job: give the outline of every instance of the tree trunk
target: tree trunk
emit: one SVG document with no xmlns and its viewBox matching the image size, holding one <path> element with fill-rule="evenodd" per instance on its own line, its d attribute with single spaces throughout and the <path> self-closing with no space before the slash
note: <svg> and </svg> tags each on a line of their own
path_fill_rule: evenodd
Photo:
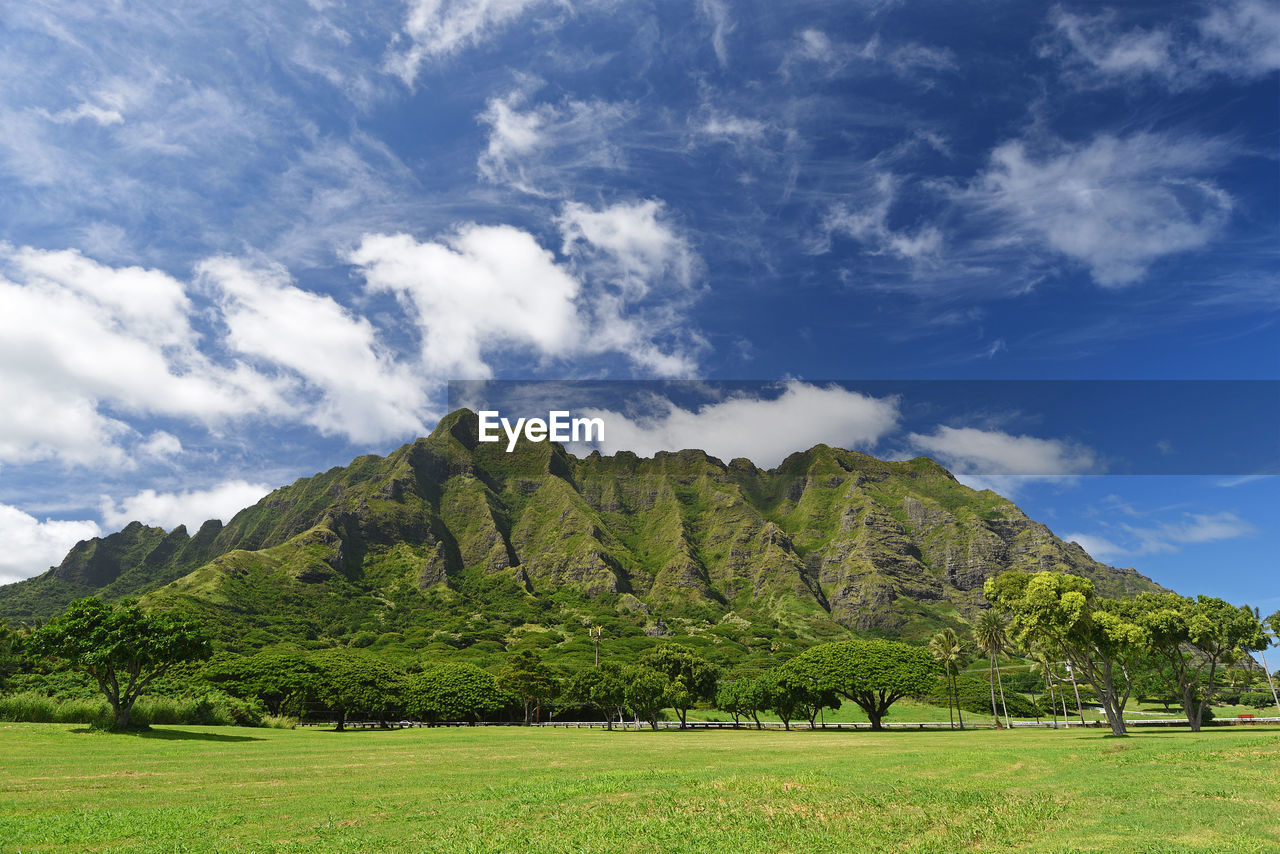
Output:
<svg viewBox="0 0 1280 854">
<path fill-rule="evenodd" d="M 995 696 L 995 660 L 994 655 L 989 655 L 989 687 L 992 712 L 995 725 L 997 729 L 1001 726 L 997 710 Z"/>
<path fill-rule="evenodd" d="M 1046 672 L 1046 681 L 1050 696 L 1050 708 L 1053 718 L 1053 728 L 1058 729 L 1058 722 L 1056 706 L 1056 698 L 1054 693 L 1052 677 Z"/>
<path fill-rule="evenodd" d="M 1010 729 L 1012 729 L 1011 721 L 1003 691 L 1002 678 L 998 665 L 995 670 L 997 683 L 999 690 L 1001 707 L 1004 715 L 1006 726 Z"/>
<path fill-rule="evenodd" d="M 1267 680 L 1273 696 L 1273 701 L 1275 702 L 1278 714 L 1280 714 L 1280 695 L 1277 695 L 1277 691 L 1265 658 L 1265 651 L 1260 651 L 1262 663 Z"/>
<path fill-rule="evenodd" d="M 345 710 L 337 710 L 337 719 L 335 731 L 340 732 L 345 731 Z"/>
<path fill-rule="evenodd" d="M 958 682 L 956 677 L 953 673 L 952 679 L 953 687 L 953 692 L 955 696 L 956 706 L 956 713 L 958 720 L 960 731 L 965 729 L 962 710 L 959 705 L 958 688 Z"/>
</svg>

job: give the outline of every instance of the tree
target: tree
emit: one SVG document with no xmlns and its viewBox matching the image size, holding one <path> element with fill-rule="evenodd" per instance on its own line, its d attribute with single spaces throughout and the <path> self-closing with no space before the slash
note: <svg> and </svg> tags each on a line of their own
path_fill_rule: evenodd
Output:
<svg viewBox="0 0 1280 854">
<path fill-rule="evenodd" d="M 949 717 L 953 729 L 955 725 L 955 721 L 951 714 L 953 703 L 959 717 L 960 729 L 964 729 L 963 715 L 959 707 L 958 690 L 956 684 L 956 677 L 960 668 L 967 662 L 962 643 L 954 630 L 949 627 L 931 636 L 928 646 L 928 650 L 934 660 L 941 664 L 947 684 Z"/>
<path fill-rule="evenodd" d="M 1169 669 L 1173 677 L 1170 686 L 1179 696 L 1192 731 L 1200 731 L 1205 711 L 1214 699 L 1218 670 L 1235 662 L 1252 650 L 1262 649 L 1266 644 L 1262 626 L 1251 608 L 1244 606 L 1233 606 L 1217 597 L 1203 596 L 1192 599 L 1172 593 L 1143 593 L 1131 601 L 1128 610 L 1133 619 L 1147 632 L 1147 646 Z"/>
<path fill-rule="evenodd" d="M 1263 649 L 1259 650 L 1263 668 L 1272 697 L 1277 709 L 1277 713 L 1280 714 L 1280 699 L 1272 675 L 1265 658 L 1265 649 L 1280 639 L 1280 611 L 1277 611 L 1264 620 L 1258 619 L 1264 630 L 1264 637 L 1266 644 Z M 1254 611 L 1255 617 L 1259 618 L 1259 613 L 1256 607 Z"/>
<path fill-rule="evenodd" d="M 657 717 L 667 701 L 670 681 L 664 674 L 644 665 L 628 667 L 624 672 L 626 704 L 635 717 L 637 730 L 641 719 L 648 721 L 654 731 L 658 729 Z"/>
<path fill-rule="evenodd" d="M 734 718 L 736 727 L 739 717 L 749 716 L 753 719 L 758 730 L 762 728 L 758 712 L 769 709 L 770 701 L 767 681 L 762 673 L 754 676 L 743 676 L 732 681 L 721 683 L 716 693 L 715 700 L 717 707 L 730 713 Z"/>
<path fill-rule="evenodd" d="M 984 586 L 985 598 L 1011 615 L 1011 627 L 1014 640 L 1024 648 L 1040 643 L 1064 653 L 1069 665 L 1083 674 L 1096 688 L 1113 735 L 1127 735 L 1122 712 L 1131 689 L 1124 671 L 1126 660 L 1140 653 L 1144 644 L 1144 632 L 1115 603 L 1096 599 L 1093 582 L 1084 577 L 1052 572 L 1029 573 L 1013 571 L 988 580 Z"/>
<path fill-rule="evenodd" d="M 229 694 L 244 699 L 256 699 L 261 701 L 272 715 L 280 715 L 287 709 L 299 711 L 306 697 L 313 694 L 320 671 L 318 665 L 299 653 L 262 651 L 251 656 L 229 656 L 213 659 L 200 674 L 208 682 Z"/>
<path fill-rule="evenodd" d="M 776 713 L 784 723 L 784 727 L 789 730 L 791 721 L 801 715 L 810 721 L 811 728 L 815 728 L 815 719 L 822 708 L 831 707 L 838 708 L 841 700 L 831 691 L 821 691 L 787 662 L 759 676 L 759 680 L 763 683 L 768 700 L 768 708 Z"/>
<path fill-rule="evenodd" d="M 1053 665 L 1044 649 L 1036 648 L 1031 653 L 1033 671 L 1041 674 L 1049 693 L 1049 708 L 1053 718 L 1053 728 L 1058 728 L 1057 711 L 1054 684 Z"/>
<path fill-rule="evenodd" d="M 344 731 L 346 721 L 353 712 L 364 712 L 386 726 L 391 717 L 391 711 L 398 707 L 403 693 L 403 675 L 398 669 L 368 653 L 348 649 L 323 652 L 312 659 L 319 672 L 314 686 L 314 697 L 336 715 L 336 731 Z"/>
<path fill-rule="evenodd" d="M 28 637 L 24 646 L 30 654 L 51 656 L 67 660 L 72 669 L 83 671 L 95 679 L 113 709 L 112 729 L 134 728 L 131 718 L 134 703 L 150 684 L 176 664 L 207 659 L 212 651 L 209 639 L 197 623 L 170 613 L 144 611 L 135 600 L 126 600 L 112 606 L 93 597 L 73 601 L 64 612 Z"/>
<path fill-rule="evenodd" d="M 19 670 L 22 660 L 21 652 L 22 648 L 21 640 L 17 632 L 6 623 L 5 619 L 0 619 L 0 692 L 4 691 L 11 676 Z"/>
<path fill-rule="evenodd" d="M 404 696 L 404 707 L 407 714 L 432 723 L 443 721 L 477 721 L 481 715 L 502 708 L 504 697 L 493 674 L 471 664 L 442 664 L 407 678 Z"/>
<path fill-rule="evenodd" d="M 883 730 L 882 722 L 893 702 L 907 696 L 924 696 L 935 684 L 936 666 L 927 650 L 897 642 L 884 640 L 853 640 L 824 644 L 811 648 L 793 660 L 792 665 L 816 690 L 836 692 L 857 704 L 867 716 L 873 730 Z"/>
<path fill-rule="evenodd" d="M 603 664 L 577 671 L 569 680 L 565 689 L 565 694 L 571 701 L 594 707 L 602 711 L 606 717 L 607 728 L 611 730 L 614 718 L 620 718 L 626 703 L 626 685 L 623 669 L 614 662 L 607 661 Z"/>
<path fill-rule="evenodd" d="M 680 644 L 666 643 L 658 646 L 641 656 L 640 663 L 666 676 L 670 683 L 668 690 L 669 699 L 679 718 L 681 730 L 687 727 L 687 710 L 699 701 L 712 702 L 716 695 L 717 669 L 691 649 Z"/>
<path fill-rule="evenodd" d="M 549 667 L 542 662 L 541 657 L 536 651 L 525 649 L 510 655 L 497 677 L 502 688 L 518 697 L 523 705 L 525 725 L 531 725 L 536 717 L 540 718 L 541 704 L 554 698 L 558 692 L 558 681 Z"/>
<path fill-rule="evenodd" d="M 1000 706 L 1004 714 L 1006 726 L 1012 727 L 1004 695 L 1002 680 L 997 663 L 998 656 L 1009 645 L 1004 620 L 995 611 L 987 610 L 980 615 L 973 628 L 974 641 L 980 650 L 987 654 L 989 661 L 989 677 L 992 713 L 999 728 L 999 714 L 996 710 L 995 688 L 998 683 L 1000 694 Z"/>
</svg>

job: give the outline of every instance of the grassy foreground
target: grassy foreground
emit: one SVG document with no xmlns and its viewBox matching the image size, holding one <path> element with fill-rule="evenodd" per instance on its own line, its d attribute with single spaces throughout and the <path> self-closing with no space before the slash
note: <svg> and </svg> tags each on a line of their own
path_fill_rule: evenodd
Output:
<svg viewBox="0 0 1280 854">
<path fill-rule="evenodd" d="M 552 852 L 915 852 L 1006 851 L 1275 852 L 1280 841 L 1280 730 L 1264 728 L 1142 732 L 1123 740 L 1105 737 L 1103 730 L 928 732 L 627 732 L 490 728 L 346 733 L 228 728 L 162 727 L 145 736 L 101 734 L 59 724 L 0 724 L 0 849 L 5 851 Z"/>
</svg>

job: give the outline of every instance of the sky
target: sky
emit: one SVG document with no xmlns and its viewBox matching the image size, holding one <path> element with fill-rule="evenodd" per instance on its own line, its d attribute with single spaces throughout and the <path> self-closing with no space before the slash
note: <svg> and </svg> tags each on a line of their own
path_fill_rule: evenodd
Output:
<svg viewBox="0 0 1280 854">
<path fill-rule="evenodd" d="M 784 449 L 824 441 L 895 456 L 932 455 L 977 486 L 993 487 L 1101 560 L 1137 569 L 1174 589 L 1280 609 L 1277 381 L 1280 377 L 1280 144 L 1280 4 L 1272 0 L 1125 3 L 932 0 L 809 2 L 490 0 L 124 3 L 31 1 L 0 7 L 0 550 L 0 582 L 30 577 L 57 563 L 74 542 L 139 520 L 167 528 L 230 516 L 277 486 L 424 435 L 448 409 L 454 380 L 755 380 L 713 400 L 673 402 L 622 432 L 640 450 L 733 435 L 736 449 L 765 466 Z M 1052 401 L 1063 380 L 1083 381 L 1085 418 Z M 986 380 L 1018 381 L 1025 393 L 956 401 Z M 1197 390 L 1144 408 L 1137 403 L 1164 387 Z M 898 390 L 855 384 L 939 380 Z M 1123 389 L 1142 389 L 1122 414 Z"/>
</svg>

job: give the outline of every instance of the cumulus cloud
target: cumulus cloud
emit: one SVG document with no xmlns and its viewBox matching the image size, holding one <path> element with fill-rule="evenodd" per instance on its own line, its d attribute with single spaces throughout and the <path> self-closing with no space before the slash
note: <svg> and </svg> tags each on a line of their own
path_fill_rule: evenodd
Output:
<svg viewBox="0 0 1280 854">
<path fill-rule="evenodd" d="M 408 235 L 369 235 L 351 255 L 349 260 L 360 268 L 371 291 L 393 293 L 404 301 L 420 327 L 422 366 L 436 376 L 481 379 L 493 375 L 487 355 L 503 349 L 525 349 L 540 357 L 557 357 L 572 351 L 583 337 L 584 320 L 576 308 L 581 286 L 531 234 L 513 227 L 468 224 L 436 241 L 420 242 Z"/>
<path fill-rule="evenodd" d="M 1280 69 L 1280 6 L 1266 0 L 1227 0 L 1209 5 L 1204 15 L 1196 20 L 1165 23 L 1149 27 L 1125 27 L 1115 9 L 1092 14 L 1078 14 L 1058 6 L 1051 15 L 1052 34 L 1044 53 L 1063 59 L 1066 73 L 1084 86 L 1111 85 L 1149 80 L 1175 91 L 1200 86 L 1215 78 L 1256 79 Z"/>
<path fill-rule="evenodd" d="M 964 427 L 939 426 L 932 434 L 910 433 L 906 440 L 914 447 L 934 457 L 958 475 L 1027 475 L 1060 477 L 1098 472 L 1099 461 L 1092 449 L 1061 440 L 1009 434 L 1001 431 Z"/>
<path fill-rule="evenodd" d="M 637 416 L 606 410 L 591 410 L 588 415 L 605 419 L 605 440 L 600 447 L 606 453 L 628 450 L 647 457 L 661 450 L 701 449 L 723 460 L 744 457 L 763 467 L 777 466 L 788 454 L 820 443 L 851 449 L 868 449 L 896 428 L 900 417 L 896 398 L 875 398 L 834 386 L 819 386 L 797 381 L 784 382 L 781 394 L 771 398 L 739 393 L 695 409 L 684 409 L 662 398 L 650 399 L 646 416 Z"/>
<path fill-rule="evenodd" d="M 401 364 L 379 344 L 377 333 L 368 319 L 357 317 L 330 297 L 298 288 L 285 269 L 277 265 L 251 267 L 239 260 L 225 257 L 207 260 L 197 267 L 203 283 L 214 294 L 227 329 L 225 344 L 235 351 L 273 367 L 282 367 L 301 377 L 309 392 L 316 394 L 305 419 L 325 435 L 344 435 L 358 442 L 372 442 L 424 432 L 428 406 L 423 379 L 410 365 Z"/>
<path fill-rule="evenodd" d="M 1106 533 L 1073 533 L 1064 535 L 1063 539 L 1076 541 L 1092 556 L 1101 560 L 1111 560 L 1149 555 L 1174 553 L 1186 546 L 1229 540 L 1254 535 L 1258 531 L 1251 523 L 1229 510 L 1213 513 L 1187 513 L 1177 520 L 1151 525 L 1124 523 L 1108 525 Z"/>
<path fill-rule="evenodd" d="M 119 529 L 134 521 L 171 530 L 179 525 L 185 525 L 190 533 L 194 533 L 202 523 L 213 518 L 226 522 L 240 510 L 253 504 L 271 491 L 271 486 L 237 479 L 224 482 L 207 489 L 163 494 L 152 489 L 145 489 L 118 502 L 107 496 L 102 496 L 100 509 L 103 522 L 112 529 Z"/>
<path fill-rule="evenodd" d="M 1207 245 L 1223 228 L 1234 206 L 1231 196 L 1204 175 L 1229 158 L 1227 146 L 1219 141 L 1154 133 L 1140 133 L 1121 138 L 1103 134 L 1081 145 L 1059 143 L 1042 152 L 1033 152 L 1025 140 L 1002 143 L 992 153 L 988 167 L 962 197 L 977 212 L 995 215 L 1007 238 L 1041 243 L 1087 267 L 1098 285 L 1118 288 L 1139 281 L 1156 260 Z"/>
<path fill-rule="evenodd" d="M 386 70 L 402 79 L 406 85 L 413 85 L 423 63 L 445 59 L 495 36 L 537 7 L 551 5 L 545 0 L 412 0 L 402 33 L 409 43 L 407 48 L 391 52 L 386 61 Z"/>
<path fill-rule="evenodd" d="M 170 459 L 177 456 L 183 452 L 182 442 L 175 436 L 165 431 L 156 431 L 138 446 L 138 451 L 145 456 L 160 459 Z"/>
<path fill-rule="evenodd" d="M 645 202 L 596 210 L 571 203 L 559 219 L 568 263 L 561 263 L 528 232 L 509 226 L 464 225 L 434 241 L 421 242 L 407 235 L 369 235 L 349 258 L 363 273 L 370 291 L 393 293 L 410 308 L 421 337 L 421 366 L 439 378 L 485 379 L 492 376 L 491 355 L 502 351 L 527 353 L 542 362 L 591 353 L 620 352 L 638 366 L 662 375 L 682 375 L 694 369 L 690 355 L 675 339 L 688 334 L 673 302 L 650 306 L 645 299 L 662 287 L 688 293 L 699 262 L 685 239 L 661 219 L 661 203 Z"/>
<path fill-rule="evenodd" d="M 48 519 L 41 521 L 16 507 L 0 504 L 0 542 L 4 542 L 4 548 L 0 550 L 0 584 L 12 583 L 38 574 L 59 563 L 73 545 L 82 540 L 97 536 L 102 532 L 94 521 L 64 521 Z"/>
<path fill-rule="evenodd" d="M 0 263 L 8 277 L 0 276 L 0 364 L 0 404 L 7 414 L 0 422 L 0 461 L 24 461 L 53 457 L 72 463 L 121 465 L 128 461 L 121 442 L 131 431 L 116 413 L 144 413 L 183 417 L 209 423 L 231 416 L 273 411 L 280 404 L 275 384 L 241 365 L 221 366 L 210 361 L 198 348 L 199 337 L 188 322 L 192 306 L 182 283 L 161 272 L 137 267 L 109 268 L 72 251 L 48 251 L 0 246 Z"/>
<path fill-rule="evenodd" d="M 628 353 L 636 364 L 654 374 L 666 377 L 691 376 L 696 369 L 696 358 L 705 343 L 686 321 L 686 312 L 698 295 L 694 286 L 703 269 L 701 258 L 668 218 L 662 201 L 650 199 L 631 203 L 621 203 L 597 209 L 575 203 L 566 204 L 558 221 L 564 239 L 562 251 L 586 283 L 593 321 L 593 347 Z"/>
</svg>

